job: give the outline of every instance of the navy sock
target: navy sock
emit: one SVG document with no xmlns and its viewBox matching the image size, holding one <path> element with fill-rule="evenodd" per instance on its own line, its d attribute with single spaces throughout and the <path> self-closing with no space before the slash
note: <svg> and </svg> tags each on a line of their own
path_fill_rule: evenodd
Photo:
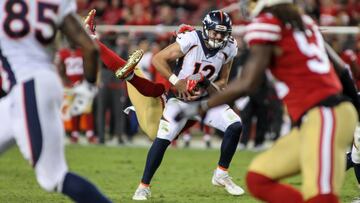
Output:
<svg viewBox="0 0 360 203">
<path fill-rule="evenodd" d="M 220 159 L 218 163 L 218 165 L 224 168 L 229 168 L 230 163 L 238 145 L 241 132 L 242 128 L 242 124 L 240 122 L 236 122 L 236 123 L 231 124 L 225 131 L 223 140 L 221 146 L 221 152 Z"/>
<path fill-rule="evenodd" d="M 360 184 L 360 164 L 358 164 L 354 163 L 353 167 L 354 167 L 355 176 L 356 176 L 358 184 Z"/>
<path fill-rule="evenodd" d="M 153 143 L 148 153 L 147 159 L 143 175 L 141 182 L 145 184 L 150 184 L 150 182 L 154 174 L 160 165 L 162 161 L 164 155 L 167 148 L 171 142 L 168 140 L 164 139 L 156 138 Z"/>
<path fill-rule="evenodd" d="M 74 201 L 78 203 L 110 203 L 111 201 L 106 198 L 93 184 L 81 177 L 75 174 L 69 172 L 69 173 L 66 174 L 63 184 L 62 193 L 68 196 Z"/>
<path fill-rule="evenodd" d="M 348 152 L 346 155 L 346 170 L 347 170 L 354 166 L 354 164 L 351 158 L 351 152 Z"/>
</svg>

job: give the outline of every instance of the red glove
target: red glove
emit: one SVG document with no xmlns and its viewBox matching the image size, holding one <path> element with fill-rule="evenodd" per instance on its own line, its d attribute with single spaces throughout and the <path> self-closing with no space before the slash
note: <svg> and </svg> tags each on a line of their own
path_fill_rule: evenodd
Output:
<svg viewBox="0 0 360 203">
<path fill-rule="evenodd" d="M 177 35 L 181 33 L 190 32 L 195 30 L 195 27 L 194 27 L 190 25 L 185 24 L 181 24 L 178 28 L 176 32 L 175 30 L 175 35 Z"/>
<path fill-rule="evenodd" d="M 191 93 L 195 92 L 199 90 L 199 83 L 205 80 L 203 79 L 205 78 L 203 74 L 201 73 L 197 73 L 192 75 L 191 75 L 186 78 L 187 80 L 187 91 Z"/>
</svg>

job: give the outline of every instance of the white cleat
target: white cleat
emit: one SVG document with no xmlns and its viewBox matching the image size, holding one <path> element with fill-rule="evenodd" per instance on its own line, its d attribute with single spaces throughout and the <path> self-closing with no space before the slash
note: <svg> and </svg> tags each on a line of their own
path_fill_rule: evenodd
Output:
<svg viewBox="0 0 360 203">
<path fill-rule="evenodd" d="M 212 184 L 216 186 L 220 186 L 225 187 L 225 190 L 232 195 L 237 195 L 235 196 L 243 195 L 245 192 L 242 188 L 234 183 L 228 173 L 225 173 L 221 175 L 216 175 L 216 170 L 212 178 Z"/>
<path fill-rule="evenodd" d="M 140 200 L 140 201 L 144 200 L 148 200 L 151 196 L 151 194 L 150 187 L 142 187 L 144 188 L 138 187 L 135 192 L 132 198 L 134 200 Z"/>
</svg>

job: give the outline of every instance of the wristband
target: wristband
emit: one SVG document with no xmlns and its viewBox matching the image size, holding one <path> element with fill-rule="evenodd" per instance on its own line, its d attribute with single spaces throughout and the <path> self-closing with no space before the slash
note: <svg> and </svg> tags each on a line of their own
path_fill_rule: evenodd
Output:
<svg viewBox="0 0 360 203">
<path fill-rule="evenodd" d="M 168 79 L 171 84 L 175 86 L 175 85 L 179 80 L 179 78 L 174 74 L 173 74 L 168 78 L 170 79 Z"/>
</svg>

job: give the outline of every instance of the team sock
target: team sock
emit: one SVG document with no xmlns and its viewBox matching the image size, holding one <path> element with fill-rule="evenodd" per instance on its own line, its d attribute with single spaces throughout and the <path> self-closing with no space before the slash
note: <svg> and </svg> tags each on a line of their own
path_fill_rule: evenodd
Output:
<svg viewBox="0 0 360 203">
<path fill-rule="evenodd" d="M 120 57 L 114 52 L 110 49 L 106 47 L 103 43 L 98 40 L 97 41 L 98 46 L 99 44 L 100 50 L 100 57 L 102 61 L 106 66 L 108 69 L 114 72 L 116 72 L 118 68 L 123 67 L 126 63 L 126 61 Z"/>
<path fill-rule="evenodd" d="M 294 188 L 289 185 L 282 184 L 263 175 L 258 173 L 252 172 L 248 172 L 246 179 L 248 190 L 253 196 L 265 202 L 274 203 L 282 203 L 286 202 L 297 203 L 302 203 L 303 201 L 301 193 Z"/>
<path fill-rule="evenodd" d="M 73 200 L 78 203 L 110 203 L 111 201 L 106 198 L 93 184 L 81 177 L 75 174 L 69 172 L 65 176 L 64 183 L 63 181 L 62 193 L 68 196 Z"/>
<path fill-rule="evenodd" d="M 223 140 L 221 146 L 221 152 L 220 159 L 218 163 L 218 165 L 224 168 L 229 168 L 230 163 L 235 152 L 238 144 L 242 128 L 242 126 L 240 122 L 236 122 L 236 123 L 231 124 L 225 131 Z"/>
<path fill-rule="evenodd" d="M 165 91 L 165 87 L 163 84 L 159 83 L 155 83 L 148 80 L 144 78 L 140 77 L 135 74 L 134 74 L 132 78 L 133 79 L 127 80 L 143 95 L 149 97 L 158 97 L 162 95 Z"/>
<path fill-rule="evenodd" d="M 141 183 L 149 185 L 153 176 L 157 169 L 160 165 L 164 155 L 167 148 L 170 144 L 171 142 L 168 140 L 164 139 L 156 138 L 153 143 L 148 153 L 147 159 Z"/>
</svg>

